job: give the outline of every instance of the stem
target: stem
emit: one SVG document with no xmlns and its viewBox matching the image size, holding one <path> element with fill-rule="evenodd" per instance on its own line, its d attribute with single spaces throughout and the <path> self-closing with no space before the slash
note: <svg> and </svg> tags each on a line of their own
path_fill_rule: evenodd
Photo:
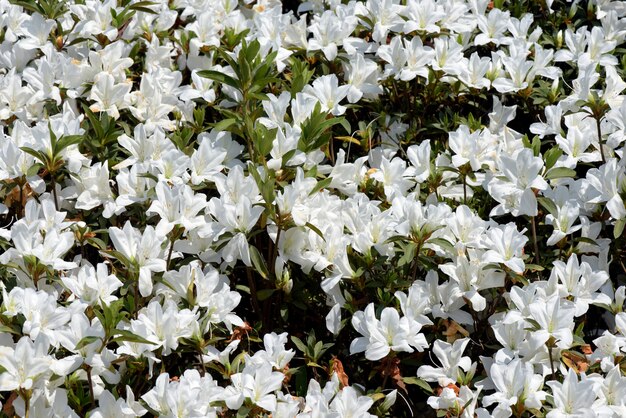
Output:
<svg viewBox="0 0 626 418">
<path fill-rule="evenodd" d="M 54 173 L 50 172 L 51 177 L 52 195 L 53 195 L 55 207 L 56 211 L 59 211 L 59 206 L 57 193 L 56 188 L 56 182 L 54 177 Z"/>
<path fill-rule="evenodd" d="M 257 296 L 256 285 L 252 274 L 252 270 L 248 267 L 246 267 L 246 272 L 251 295 L 252 307 L 255 314 L 258 315 L 260 311 L 260 308 L 258 302 Z"/>
<path fill-rule="evenodd" d="M 281 227 L 279 222 L 277 225 L 278 230 L 277 232 L 276 241 L 274 245 L 272 257 L 271 259 L 272 265 L 270 266 L 271 270 L 274 274 L 275 276 L 275 268 L 276 260 L 278 256 L 279 242 L 281 234 Z M 280 219 L 280 215 L 281 214 L 277 213 L 277 219 Z"/>
<path fill-rule="evenodd" d="M 533 242 L 534 246 L 535 256 L 535 260 L 538 265 L 540 261 L 540 259 L 539 249 L 538 245 L 536 229 L 536 225 L 535 216 L 531 216 L 531 226 Z"/>
<path fill-rule="evenodd" d="M 171 231 L 169 236 L 170 240 L 170 246 L 166 262 L 166 267 L 169 271 L 172 256 L 173 252 L 173 248 L 176 241 L 182 236 L 185 228 L 179 225 L 176 225 L 172 231 Z"/>
<path fill-rule="evenodd" d="M 172 237 L 172 238 L 170 241 L 170 247 L 168 253 L 166 264 L 166 269 L 169 270 L 170 268 L 170 264 L 173 251 L 174 244 L 176 240 L 176 239 Z"/>
<path fill-rule="evenodd" d="M 417 275 L 419 263 L 418 263 L 420 251 L 421 251 L 422 242 L 421 239 L 416 250 L 416 253 L 415 258 L 413 262 L 412 269 L 412 274 L 411 272 L 412 280 L 415 282 L 417 278 Z"/>
<path fill-rule="evenodd" d="M 553 362 L 552 347 L 551 345 L 547 345 L 549 357 L 550 364 L 552 376 L 552 380 L 556 380 L 556 375 Z"/>
<path fill-rule="evenodd" d="M 467 185 L 466 176 L 464 173 L 462 177 L 463 189 L 463 199 L 464 204 L 467 204 Z"/>
<path fill-rule="evenodd" d="M 25 206 L 23 202 L 23 191 L 24 185 L 21 181 L 19 184 L 19 189 L 20 191 L 19 196 L 20 214 L 19 212 L 20 217 L 24 217 L 25 211 Z"/>
<path fill-rule="evenodd" d="M 94 393 L 92 380 L 91 367 L 87 366 L 86 370 L 89 389 L 90 398 L 92 406 L 96 407 L 95 406 L 95 398 Z"/>
<path fill-rule="evenodd" d="M 202 350 L 199 350 L 199 358 L 201 367 L 202 375 L 200 376 L 204 377 L 206 375 L 207 371 L 206 367 L 202 358 L 203 352 L 202 354 Z"/>
<path fill-rule="evenodd" d="M 602 163 L 604 164 L 606 161 L 604 154 L 603 147 L 603 143 L 601 129 L 601 120 L 600 118 L 596 118 L 596 126 L 599 144 Z"/>
<path fill-rule="evenodd" d="M 30 406 L 31 392 L 32 391 L 28 390 L 18 389 L 18 394 L 22 397 L 24 401 L 25 409 L 24 418 L 29 418 L 30 412 Z"/>
<path fill-rule="evenodd" d="M 136 271 L 136 277 L 135 275 L 135 271 L 133 271 L 133 276 L 135 276 L 135 282 L 133 287 L 134 297 L 133 316 L 136 320 L 138 314 L 139 296 L 140 298 L 139 291 L 139 271 Z"/>
</svg>

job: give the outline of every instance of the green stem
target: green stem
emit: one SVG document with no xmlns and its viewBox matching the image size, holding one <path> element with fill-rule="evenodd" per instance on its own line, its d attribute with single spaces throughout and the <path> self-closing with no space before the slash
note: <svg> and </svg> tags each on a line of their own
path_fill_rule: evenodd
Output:
<svg viewBox="0 0 626 418">
<path fill-rule="evenodd" d="M 552 380 L 556 380 L 556 375 L 553 362 L 552 347 L 551 345 L 547 345 L 549 357 L 550 365 L 551 368 Z"/>
<path fill-rule="evenodd" d="M 271 258 L 272 265 L 270 266 L 271 270 L 274 274 L 275 276 L 275 268 L 276 260 L 278 256 L 279 242 L 281 234 L 281 227 L 280 223 L 277 223 L 277 227 L 278 229 L 276 239 L 273 250 L 272 259 Z M 280 214 L 281 213 L 277 212 L 277 220 L 280 220 Z"/>
<path fill-rule="evenodd" d="M 21 181 L 20 180 L 19 187 L 20 192 L 19 195 L 19 203 L 20 211 L 19 215 L 21 217 L 19 218 L 24 217 L 25 211 L 25 206 L 23 202 L 23 193 L 24 183 Z"/>
<path fill-rule="evenodd" d="M 87 366 L 86 370 L 89 389 L 90 398 L 92 406 L 95 407 L 95 399 L 93 385 L 92 379 L 91 368 L 90 366 Z"/>
<path fill-rule="evenodd" d="M 167 258 L 166 265 L 166 269 L 169 270 L 173 251 L 174 244 L 176 240 L 176 239 L 172 237 L 172 238 L 170 241 L 170 245 Z"/>
<path fill-rule="evenodd" d="M 466 176 L 464 173 L 462 177 L 463 189 L 463 199 L 464 204 L 467 204 L 467 185 Z"/>
<path fill-rule="evenodd" d="M 57 193 L 56 188 L 56 183 L 53 172 L 50 173 L 51 179 L 52 195 L 53 195 L 55 207 L 56 211 L 59 211 L 59 206 Z"/>
<path fill-rule="evenodd" d="M 251 268 L 246 266 L 246 272 L 247 276 L 248 284 L 250 290 L 252 305 L 253 310 L 256 315 L 259 315 L 260 311 L 260 307 L 259 306 L 257 297 L 256 284 L 253 277 Z"/>
<path fill-rule="evenodd" d="M 601 120 L 600 118 L 596 118 L 596 127 L 599 144 L 601 157 L 601 158 L 603 165 L 606 161 L 604 154 L 603 147 L 603 143 L 601 129 Z"/>
<path fill-rule="evenodd" d="M 20 389 L 19 391 L 18 389 L 18 394 L 22 397 L 24 401 L 24 405 L 25 409 L 24 418 L 29 418 L 30 414 L 30 406 L 31 392 L 30 390 L 26 390 Z"/>
<path fill-rule="evenodd" d="M 421 249 L 422 245 L 421 239 L 417 246 L 415 258 L 413 262 L 411 275 L 414 282 L 417 280 L 417 275 L 419 264 L 419 262 L 418 262 Z"/>
</svg>

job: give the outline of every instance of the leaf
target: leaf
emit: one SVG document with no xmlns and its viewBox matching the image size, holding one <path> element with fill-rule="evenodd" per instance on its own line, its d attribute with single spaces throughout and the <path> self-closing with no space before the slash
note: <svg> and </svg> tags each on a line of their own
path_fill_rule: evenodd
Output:
<svg viewBox="0 0 626 418">
<path fill-rule="evenodd" d="M 249 337 L 249 334 L 253 329 L 249 324 L 248 322 L 244 322 L 243 326 L 236 327 L 228 340 L 225 341 L 229 343 L 235 340 L 242 340 L 244 336 Z"/>
<path fill-rule="evenodd" d="M 83 139 L 83 135 L 69 135 L 67 136 L 62 136 L 56 143 L 55 149 L 53 151 L 55 155 L 59 154 L 63 150 L 68 147 L 72 145 L 79 144 Z"/>
<path fill-rule="evenodd" d="M 349 142 L 353 143 L 357 145 L 361 145 L 360 141 L 359 141 L 355 138 L 351 136 L 338 136 L 334 138 L 337 140 L 339 140 L 345 142 Z"/>
<path fill-rule="evenodd" d="M 443 320 L 442 324 L 446 329 L 441 333 L 446 336 L 447 342 L 453 342 L 458 339 L 462 336 L 465 337 L 469 337 L 469 332 L 454 320 Z"/>
<path fill-rule="evenodd" d="M 547 170 L 551 169 L 563 153 L 563 152 L 560 148 L 555 146 L 549 150 L 544 154 L 545 166 L 546 170 Z"/>
<path fill-rule="evenodd" d="M 257 248 L 253 245 L 249 245 L 250 257 L 253 265 L 256 271 L 265 279 L 268 280 L 270 275 L 265 260 L 261 255 Z"/>
<path fill-rule="evenodd" d="M 537 200 L 540 205 L 549 212 L 552 216 L 556 218 L 558 215 L 558 210 L 554 202 L 550 199 L 543 197 L 538 197 Z"/>
<path fill-rule="evenodd" d="M 233 118 L 228 118 L 222 120 L 214 125 L 213 124 L 213 129 L 216 131 L 227 131 L 231 126 L 236 124 L 240 122 L 239 121 Z"/>
<path fill-rule="evenodd" d="M 525 269 L 531 271 L 544 271 L 545 268 L 542 266 L 535 264 L 525 264 Z"/>
<path fill-rule="evenodd" d="M 224 73 L 212 70 L 203 70 L 198 72 L 198 75 L 205 78 L 208 78 L 219 83 L 225 84 L 229 86 L 233 87 L 241 91 L 241 85 L 239 81 L 232 77 Z"/>
<path fill-rule="evenodd" d="M 376 402 L 385 398 L 385 394 L 383 393 L 374 393 L 367 395 L 375 402 Z"/>
<path fill-rule="evenodd" d="M 263 301 L 271 297 L 272 294 L 276 292 L 276 289 L 262 289 L 258 291 L 257 292 L 257 300 L 262 301 Z"/>
<path fill-rule="evenodd" d="M 584 243 L 595 246 L 598 246 L 597 242 L 594 240 L 590 238 L 586 237 L 579 237 L 575 240 L 581 243 Z"/>
<path fill-rule="evenodd" d="M 250 290 L 248 286 L 243 285 L 239 284 L 240 285 L 236 285 L 235 288 L 237 290 L 245 293 L 250 294 Z"/>
<path fill-rule="evenodd" d="M 332 177 L 328 177 L 324 179 L 317 182 L 316 186 L 313 188 L 309 194 L 309 196 L 311 196 L 323 189 L 327 187 L 332 181 Z"/>
<path fill-rule="evenodd" d="M 565 167 L 556 167 L 547 171 L 544 177 L 547 180 L 551 180 L 561 178 L 572 178 L 576 176 L 576 171 Z"/>
<path fill-rule="evenodd" d="M 337 357 L 333 356 L 330 363 L 330 369 L 331 373 L 336 373 L 340 383 L 341 383 L 342 387 L 346 387 L 349 386 L 349 379 L 347 374 L 345 373 L 344 368 L 342 363 Z"/>
<path fill-rule="evenodd" d="M 150 1 L 139 1 L 128 6 L 129 9 L 151 14 L 157 14 L 159 13 L 149 8 L 149 6 L 153 6 L 158 4 Z"/>
<path fill-rule="evenodd" d="M 417 248 L 417 244 L 414 242 L 411 242 L 402 248 L 403 254 L 398 261 L 397 266 L 400 267 L 412 263 L 416 255 Z"/>
<path fill-rule="evenodd" d="M 533 327 L 529 328 L 526 328 L 526 330 L 535 331 L 542 329 L 541 325 L 535 320 L 530 318 L 525 318 L 525 322 L 526 321 Z"/>
<path fill-rule="evenodd" d="M 308 222 L 304 225 L 313 231 L 325 241 L 326 241 L 324 235 L 323 237 L 323 233 L 314 225 Z"/>
<path fill-rule="evenodd" d="M 246 45 L 244 42 L 244 46 L 241 50 L 240 54 L 246 54 L 242 57 L 244 57 L 248 63 L 253 63 L 258 54 L 258 53 L 260 49 L 260 44 L 258 40 L 254 39 L 253 41 Z"/>
<path fill-rule="evenodd" d="M 622 219 L 617 220 L 614 226 L 613 235 L 615 239 L 619 238 L 622 234 L 626 225 L 626 218 L 622 218 Z"/>
<path fill-rule="evenodd" d="M 114 332 L 115 337 L 110 341 L 117 342 L 127 342 L 147 344 L 152 345 L 156 345 L 155 343 L 148 340 L 127 330 L 115 329 Z"/>
<path fill-rule="evenodd" d="M 429 238 L 426 242 L 426 244 L 435 245 L 437 245 L 443 248 L 448 252 L 451 253 L 455 253 L 455 250 L 454 245 L 447 240 L 443 238 Z"/>
<path fill-rule="evenodd" d="M 20 147 L 21 150 L 26 153 L 32 156 L 38 160 L 45 164 L 46 159 L 47 159 L 45 154 L 32 148 L 24 146 L 25 147 Z"/>
<path fill-rule="evenodd" d="M 294 344 L 302 353 L 306 353 L 307 351 L 307 347 L 302 341 L 302 340 L 297 337 L 293 336 L 291 336 L 291 339 Z"/>
<path fill-rule="evenodd" d="M 577 373 L 586 372 L 589 367 L 589 363 L 586 356 L 580 353 L 574 351 L 568 350 L 564 350 L 561 354 L 561 359 L 565 365 L 572 369 Z"/>
<path fill-rule="evenodd" d="M 265 156 L 270 153 L 273 147 L 273 142 L 276 137 L 277 132 L 277 128 L 272 129 L 268 129 L 260 123 L 255 130 L 255 136 L 254 145 L 260 156 Z"/>
<path fill-rule="evenodd" d="M 0 333 L 9 333 L 17 335 L 21 335 L 21 333 L 10 327 L 5 325 L 0 325 Z"/>
<path fill-rule="evenodd" d="M 425 381 L 419 378 L 410 376 L 408 377 L 403 377 L 403 380 L 405 384 L 416 385 L 418 386 L 428 393 L 432 395 L 433 391 L 430 385 Z"/>
<path fill-rule="evenodd" d="M 541 141 L 539 137 L 538 136 L 534 136 L 533 139 L 531 146 L 532 149 L 535 157 L 539 156 L 540 155 Z"/>
<path fill-rule="evenodd" d="M 307 361 L 307 366 L 312 367 L 314 367 L 324 369 L 324 367 L 315 362 L 311 361 L 309 361 L 308 363 Z"/>
<path fill-rule="evenodd" d="M 86 336 L 79 340 L 75 347 L 75 350 L 79 350 L 84 347 L 90 344 L 99 340 L 101 340 L 101 338 L 96 336 Z"/>
</svg>

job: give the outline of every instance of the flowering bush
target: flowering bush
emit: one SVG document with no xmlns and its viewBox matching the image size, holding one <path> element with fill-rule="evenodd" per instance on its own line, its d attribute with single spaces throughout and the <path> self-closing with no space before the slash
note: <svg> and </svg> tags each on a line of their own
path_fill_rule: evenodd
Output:
<svg viewBox="0 0 626 418">
<path fill-rule="evenodd" d="M 411 417 L 626 417 L 626 266 L 626 102 L 622 93 L 626 87 L 626 9 L 623 2 L 539 0 L 318 0 L 288 5 L 277 1 L 0 0 L 0 273 L 3 294 L 0 310 L 0 387 L 3 416 L 52 417 Z"/>
</svg>

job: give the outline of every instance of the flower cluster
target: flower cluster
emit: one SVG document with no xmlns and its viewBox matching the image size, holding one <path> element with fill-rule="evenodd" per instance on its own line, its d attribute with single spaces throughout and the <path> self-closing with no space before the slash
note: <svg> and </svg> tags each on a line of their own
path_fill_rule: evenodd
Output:
<svg viewBox="0 0 626 418">
<path fill-rule="evenodd" d="M 470 0 L 310 0 L 291 7 L 276 0 L 23 0 L 0 0 L 0 395 L 3 415 L 32 417 L 411 417 L 626 417 L 626 95 L 626 9 L 621 2 Z"/>
</svg>

